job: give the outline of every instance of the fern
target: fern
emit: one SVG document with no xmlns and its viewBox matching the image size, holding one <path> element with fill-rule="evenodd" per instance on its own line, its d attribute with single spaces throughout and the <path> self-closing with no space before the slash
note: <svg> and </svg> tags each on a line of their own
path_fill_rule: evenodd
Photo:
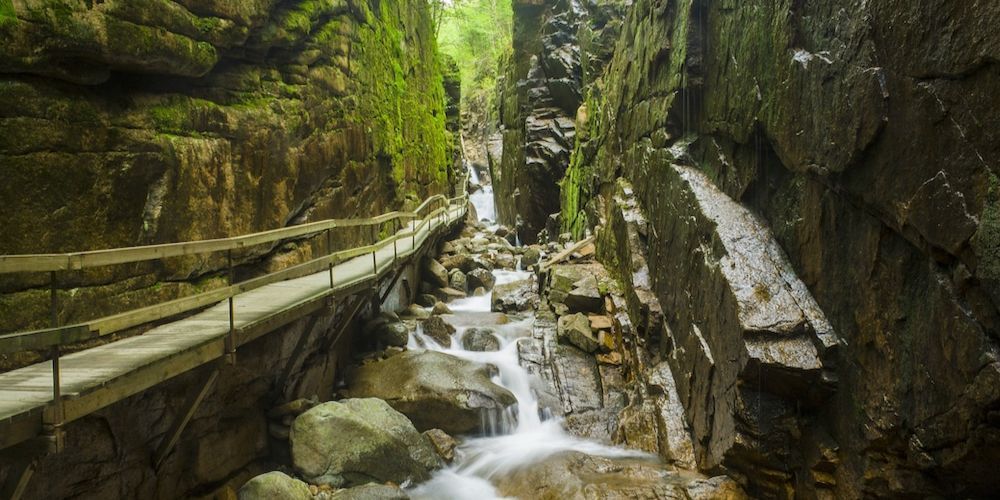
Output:
<svg viewBox="0 0 1000 500">
<path fill-rule="evenodd" d="M 16 22 L 17 18 L 14 9 L 13 4 L 13 0 L 0 0 L 0 26 L 10 23 Z"/>
</svg>

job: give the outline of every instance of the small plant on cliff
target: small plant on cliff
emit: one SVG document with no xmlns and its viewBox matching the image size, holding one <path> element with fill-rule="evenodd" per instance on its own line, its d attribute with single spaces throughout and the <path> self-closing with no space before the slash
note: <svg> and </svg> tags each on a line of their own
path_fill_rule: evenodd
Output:
<svg viewBox="0 0 1000 500">
<path fill-rule="evenodd" d="M 0 26 L 7 25 L 5 24 L 16 22 L 17 18 L 13 6 L 12 0 L 0 0 Z"/>
</svg>

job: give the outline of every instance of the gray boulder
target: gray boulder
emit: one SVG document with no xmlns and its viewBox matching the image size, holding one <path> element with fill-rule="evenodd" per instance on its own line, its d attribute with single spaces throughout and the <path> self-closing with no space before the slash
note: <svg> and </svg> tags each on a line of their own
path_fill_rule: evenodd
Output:
<svg viewBox="0 0 1000 500">
<path fill-rule="evenodd" d="M 297 471 L 311 483 L 345 487 L 373 482 L 382 483 L 389 481 L 400 484 L 407 480 L 422 481 L 428 479 L 431 472 L 444 465 L 433 448 L 405 416 L 380 399 L 351 399 L 320 404 L 296 418 L 291 429 L 290 438 L 293 463 Z"/>
<path fill-rule="evenodd" d="M 291 477 L 279 471 L 273 471 L 253 477 L 239 489 L 238 500 L 266 500 L 277 499 L 302 500 L 311 500 L 313 496 L 307 484 L 297 479 Z"/>
<path fill-rule="evenodd" d="M 531 246 L 524 250 L 521 259 L 522 268 L 526 269 L 536 264 L 540 261 L 541 256 L 541 252 L 537 246 Z"/>
<path fill-rule="evenodd" d="M 539 303 L 539 297 L 534 288 L 533 280 L 527 279 L 496 286 L 493 290 L 491 302 L 491 309 L 496 312 L 515 312 L 533 309 Z"/>
<path fill-rule="evenodd" d="M 375 339 L 380 345 L 385 346 L 405 347 L 409 339 L 409 331 L 405 324 L 401 322 L 385 323 L 375 331 Z"/>
<path fill-rule="evenodd" d="M 422 275 L 425 280 L 431 284 L 440 287 L 445 287 L 449 286 L 449 278 L 447 269 L 439 262 L 432 258 L 424 257 L 421 262 L 423 271 Z"/>
<path fill-rule="evenodd" d="M 459 269 L 452 269 L 449 273 L 449 286 L 458 290 L 463 291 L 467 290 L 468 288 L 467 278 L 465 273 Z"/>
<path fill-rule="evenodd" d="M 598 340 L 594 335 L 591 329 L 589 320 L 587 316 L 581 313 L 577 313 L 560 317 L 557 324 L 557 335 L 559 340 L 564 343 L 568 343 L 573 345 L 588 353 L 596 352 L 600 346 Z"/>
<path fill-rule="evenodd" d="M 433 339 L 439 344 L 445 347 L 451 347 L 451 335 L 457 330 L 451 325 L 438 316 L 432 316 L 423 322 L 422 326 L 424 334 Z"/>
<path fill-rule="evenodd" d="M 496 280 L 492 272 L 482 269 L 476 269 L 467 274 L 468 288 L 471 289 L 475 289 L 481 287 L 485 288 L 486 290 L 490 290 L 494 287 Z"/>
<path fill-rule="evenodd" d="M 482 328 L 474 327 L 466 330 L 462 336 L 462 345 L 465 350 L 482 352 L 491 351 L 496 351 L 500 349 L 500 343 L 493 330 L 488 328 Z"/>
<path fill-rule="evenodd" d="M 603 300 L 596 277 L 591 274 L 587 274 L 578 281 L 574 283 L 572 288 L 565 297 L 564 302 L 571 312 L 599 312 L 603 310 Z"/>
<path fill-rule="evenodd" d="M 371 397 L 380 398 L 407 416 L 420 431 L 438 428 L 452 435 L 464 434 L 480 431 L 483 412 L 499 412 L 516 403 L 516 399 L 508 390 L 493 383 L 484 365 L 435 351 L 408 351 L 387 359 L 363 366 L 349 376 L 347 393 L 352 397 Z"/>
<path fill-rule="evenodd" d="M 359 486 L 338 491 L 329 497 L 332 500 L 405 500 L 410 498 L 402 489 L 397 486 L 382 484 L 370 484 Z"/>
</svg>

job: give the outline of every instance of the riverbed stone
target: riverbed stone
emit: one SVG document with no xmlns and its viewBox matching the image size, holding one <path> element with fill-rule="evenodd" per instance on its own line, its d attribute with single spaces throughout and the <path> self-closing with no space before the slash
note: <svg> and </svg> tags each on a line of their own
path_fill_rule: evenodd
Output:
<svg viewBox="0 0 1000 500">
<path fill-rule="evenodd" d="M 564 452 L 552 456 L 531 467 L 522 468 L 510 474 L 502 475 L 497 481 L 498 490 L 504 495 L 519 498 L 570 498 L 623 499 L 640 498 L 689 500 L 689 488 L 701 498 L 717 498 L 721 500 L 741 500 L 748 498 L 731 479 L 725 478 L 713 481 L 699 474 L 672 470 L 656 462 L 640 456 L 632 458 L 609 458 L 589 455 L 578 452 Z"/>
<path fill-rule="evenodd" d="M 422 433 L 431 443 L 440 457 L 447 463 L 451 463 L 455 457 L 455 451 L 458 446 L 458 442 L 450 435 L 440 429 L 430 429 Z"/>
<path fill-rule="evenodd" d="M 479 431 L 483 412 L 499 412 L 516 403 L 516 398 L 506 389 L 492 382 L 485 365 L 435 351 L 408 351 L 388 359 L 362 366 L 348 376 L 347 393 L 352 397 L 375 397 L 383 399 L 394 408 L 408 416 L 417 428 L 423 430 L 438 428 L 452 435 L 466 434 Z"/>
<path fill-rule="evenodd" d="M 256 476 L 243 485 L 238 492 L 238 500 L 264 500 L 279 499 L 298 500 L 311 500 L 313 496 L 309 488 L 308 484 L 279 471 L 274 471 Z"/>
<path fill-rule="evenodd" d="M 536 264 L 539 263 L 541 256 L 541 252 L 537 246 L 531 246 L 525 249 L 521 257 L 521 263 L 523 268 L 527 269 Z"/>
<path fill-rule="evenodd" d="M 492 272 L 484 269 L 476 269 L 468 274 L 468 284 L 469 288 L 473 289 L 481 287 L 490 290 L 495 286 L 496 279 Z"/>
<path fill-rule="evenodd" d="M 448 305 L 444 303 L 439 301 L 439 302 L 435 303 L 430 314 L 437 315 L 451 314 L 452 312 Z"/>
<path fill-rule="evenodd" d="M 537 292 L 535 290 L 534 281 L 530 279 L 526 279 L 495 286 L 492 292 L 491 307 L 494 312 L 517 312 L 530 310 L 537 306 L 539 299 Z"/>
<path fill-rule="evenodd" d="M 460 291 L 466 291 L 469 287 L 468 281 L 465 273 L 458 269 L 452 269 L 449 273 L 449 286 Z"/>
<path fill-rule="evenodd" d="M 464 298 L 468 295 L 463 291 L 449 287 L 444 287 L 433 290 L 432 294 L 435 298 L 435 304 L 437 301 L 448 302 L 457 299 Z"/>
<path fill-rule="evenodd" d="M 590 322 L 586 315 L 578 313 L 562 316 L 558 319 L 557 326 L 557 334 L 560 341 L 566 343 L 573 345 L 588 353 L 594 353 L 599 349 L 600 345 L 598 339 L 594 335 L 590 327 Z"/>
<path fill-rule="evenodd" d="M 386 323 L 380 326 L 375 332 L 375 338 L 377 343 L 383 346 L 390 346 L 403 347 L 407 345 L 409 338 L 409 330 L 404 323 L 398 321 L 396 322 Z"/>
<path fill-rule="evenodd" d="M 462 345 L 466 350 L 483 352 L 488 351 L 496 351 L 500 349 L 500 343 L 493 330 L 489 328 L 485 328 L 473 327 L 466 330 L 462 336 Z"/>
<path fill-rule="evenodd" d="M 603 310 L 603 302 L 602 295 L 599 289 L 597 278 L 591 274 L 587 274 L 572 285 L 572 289 L 567 293 L 563 301 L 571 312 L 599 312 Z"/>
<path fill-rule="evenodd" d="M 421 261 L 422 274 L 423 278 L 433 285 L 440 287 L 445 287 L 449 286 L 449 281 L 448 270 L 439 262 L 435 259 L 428 257 L 423 257 Z"/>
<path fill-rule="evenodd" d="M 415 303 L 421 306 L 426 307 L 433 307 L 438 301 L 437 297 L 433 294 L 429 293 L 420 293 L 416 298 Z"/>
<path fill-rule="evenodd" d="M 433 316 L 422 322 L 423 333 L 445 348 L 452 346 L 451 335 L 455 333 L 456 328 L 439 316 Z"/>
<path fill-rule="evenodd" d="M 395 410 L 384 400 L 373 398 L 357 398 L 320 404 L 296 418 L 290 433 L 292 457 L 296 470 L 311 483 L 342 487 L 368 483 L 390 481 L 400 484 L 408 480 L 422 481 L 428 479 L 431 471 L 440 468 L 443 464 L 429 443 L 403 414 Z M 404 355 L 399 355 L 381 363 L 387 363 Z"/>
<path fill-rule="evenodd" d="M 389 484 L 376 484 L 371 483 L 363 485 L 340 490 L 329 496 L 329 500 L 406 500 L 410 498 L 408 494 L 398 486 Z"/>
</svg>

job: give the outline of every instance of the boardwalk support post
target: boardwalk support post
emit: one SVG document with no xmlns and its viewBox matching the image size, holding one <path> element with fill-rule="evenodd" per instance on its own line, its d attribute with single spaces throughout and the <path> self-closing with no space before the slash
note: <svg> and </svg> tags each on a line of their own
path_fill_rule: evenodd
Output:
<svg viewBox="0 0 1000 500">
<path fill-rule="evenodd" d="M 332 244 L 332 238 L 331 231 L 328 227 L 325 232 L 326 232 L 326 253 L 328 258 L 333 253 Z M 331 258 L 328 263 L 328 270 L 329 274 L 330 288 L 334 288 L 333 261 Z"/>
<path fill-rule="evenodd" d="M 233 366 L 236 362 L 236 337 L 235 322 L 234 297 L 231 293 L 228 298 L 229 320 L 229 331 L 226 342 L 226 362 Z M 232 251 L 231 249 L 227 251 L 228 281 L 228 285 L 231 286 L 234 284 L 234 273 L 233 264 Z"/>
<path fill-rule="evenodd" d="M 46 413 L 43 425 L 46 433 L 50 438 L 50 448 L 56 452 L 61 452 L 64 448 L 65 443 L 63 426 L 64 418 L 61 391 L 60 359 L 61 353 L 59 344 L 50 349 L 51 356 L 53 401 L 50 411 Z M 50 271 L 50 327 L 55 328 L 59 327 L 58 310 L 57 276 L 55 271 Z"/>
<path fill-rule="evenodd" d="M 193 416 L 199 406 L 212 387 L 219 376 L 220 370 L 218 365 L 213 371 L 197 393 L 191 395 L 187 401 L 182 412 L 175 421 L 170 430 L 165 436 L 157 451 L 154 462 L 154 469 L 159 470 L 164 461 L 178 441 L 181 435 Z"/>
</svg>

